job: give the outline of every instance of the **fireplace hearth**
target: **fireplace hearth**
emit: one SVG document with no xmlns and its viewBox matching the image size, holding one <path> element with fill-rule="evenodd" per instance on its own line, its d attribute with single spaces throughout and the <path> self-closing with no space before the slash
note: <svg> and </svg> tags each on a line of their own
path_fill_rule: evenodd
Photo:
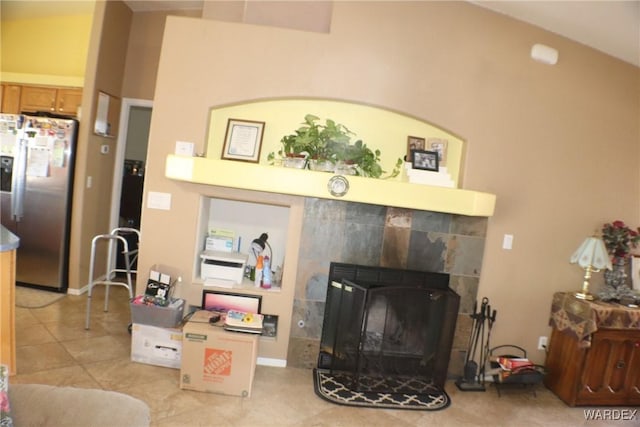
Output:
<svg viewBox="0 0 640 427">
<path fill-rule="evenodd" d="M 347 378 L 347 387 L 355 391 L 386 393 L 416 393 L 415 384 L 430 384 L 443 389 L 447 374 L 460 298 L 449 286 L 449 274 L 331 262 L 330 267 L 324 317 L 318 362 L 318 368 Z"/>
</svg>

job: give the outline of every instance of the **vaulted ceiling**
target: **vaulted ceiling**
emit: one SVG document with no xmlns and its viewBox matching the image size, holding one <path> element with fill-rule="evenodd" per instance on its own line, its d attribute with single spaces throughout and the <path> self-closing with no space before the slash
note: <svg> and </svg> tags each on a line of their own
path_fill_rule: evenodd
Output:
<svg viewBox="0 0 640 427">
<path fill-rule="evenodd" d="M 610 1 L 489 1 L 479 0 L 472 3 L 540 27 L 591 47 L 617 58 L 640 67 L 640 0 Z M 42 1 L 2 0 L 1 5 L 2 19 L 8 19 L 17 15 L 43 16 L 48 13 L 60 15 L 93 8 L 93 0 L 59 1 Z M 204 2 L 218 0 L 129 0 L 124 2 L 135 12 L 159 10 L 201 9 Z"/>
</svg>

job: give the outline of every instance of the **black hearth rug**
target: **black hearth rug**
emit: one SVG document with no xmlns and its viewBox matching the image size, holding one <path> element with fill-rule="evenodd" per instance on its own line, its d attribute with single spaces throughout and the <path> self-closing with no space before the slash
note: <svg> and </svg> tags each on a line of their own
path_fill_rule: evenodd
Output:
<svg viewBox="0 0 640 427">
<path fill-rule="evenodd" d="M 449 397 L 445 391 L 434 385 L 413 379 L 410 384 L 404 384 L 401 390 L 407 390 L 408 385 L 416 393 L 396 393 L 362 392 L 349 389 L 346 385 L 349 381 L 349 377 L 315 368 L 313 373 L 315 391 L 318 396 L 330 402 L 350 406 L 391 409 L 434 410 L 440 410 L 449 406 L 451 402 Z"/>
</svg>

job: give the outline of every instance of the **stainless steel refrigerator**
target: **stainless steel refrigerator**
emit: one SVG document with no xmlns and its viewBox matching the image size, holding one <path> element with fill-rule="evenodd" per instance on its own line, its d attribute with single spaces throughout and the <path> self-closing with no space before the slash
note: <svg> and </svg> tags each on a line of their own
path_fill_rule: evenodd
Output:
<svg viewBox="0 0 640 427">
<path fill-rule="evenodd" d="M 72 193 L 73 189 L 75 150 L 77 141 L 78 122 L 73 119 L 35 115 L 22 115 L 0 114 L 0 218 L 2 224 L 20 238 L 16 262 L 16 284 L 49 290 L 64 292 L 68 288 L 69 250 Z"/>
</svg>

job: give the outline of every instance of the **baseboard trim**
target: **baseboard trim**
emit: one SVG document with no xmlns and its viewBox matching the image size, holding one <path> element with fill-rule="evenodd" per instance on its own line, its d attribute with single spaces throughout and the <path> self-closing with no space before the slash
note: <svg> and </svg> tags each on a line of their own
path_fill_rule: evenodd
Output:
<svg viewBox="0 0 640 427">
<path fill-rule="evenodd" d="M 280 359 L 270 358 L 258 357 L 257 360 L 257 365 L 265 366 L 280 367 L 285 368 L 286 366 L 286 360 Z"/>
</svg>

